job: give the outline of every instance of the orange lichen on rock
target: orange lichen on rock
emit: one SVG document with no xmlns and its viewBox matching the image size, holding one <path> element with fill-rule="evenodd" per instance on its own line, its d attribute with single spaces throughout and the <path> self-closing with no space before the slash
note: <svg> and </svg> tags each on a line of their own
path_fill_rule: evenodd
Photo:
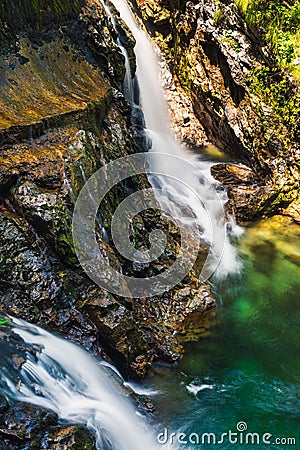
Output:
<svg viewBox="0 0 300 450">
<path fill-rule="evenodd" d="M 0 129 L 8 128 L 12 126 L 29 125 L 46 118 L 86 109 L 89 103 L 98 101 L 105 96 L 109 88 L 100 69 L 90 64 L 72 44 L 71 44 L 65 36 L 63 40 L 55 39 L 50 42 L 44 42 L 40 48 L 34 45 L 27 39 L 21 39 L 19 54 L 0 57 Z"/>
</svg>

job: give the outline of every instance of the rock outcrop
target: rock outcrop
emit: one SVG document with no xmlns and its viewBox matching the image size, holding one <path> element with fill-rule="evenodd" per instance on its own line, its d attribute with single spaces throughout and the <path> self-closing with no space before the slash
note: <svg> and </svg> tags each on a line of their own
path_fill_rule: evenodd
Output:
<svg viewBox="0 0 300 450">
<path fill-rule="evenodd" d="M 247 165 L 253 172 L 254 186 L 247 181 L 244 185 L 241 177 L 233 182 L 240 187 L 228 190 L 231 210 L 241 222 L 277 212 L 285 212 L 287 207 L 294 218 L 299 220 L 299 167 L 300 161 L 299 134 L 299 119 L 296 106 L 292 109 L 293 100 L 299 98 L 296 81 L 277 67 L 272 51 L 260 36 L 259 30 L 247 22 L 233 1 L 191 1 L 181 0 L 174 2 L 166 0 L 152 1 L 131 0 L 131 4 L 153 38 L 157 42 L 169 64 L 172 74 L 190 98 L 196 115 L 200 123 L 200 134 L 203 126 L 209 141 L 224 151 L 236 161 Z M 263 99 L 258 94 L 258 86 L 262 77 L 266 77 L 263 81 L 267 85 L 269 76 L 274 89 L 266 86 Z M 223 167 L 215 167 L 214 176 L 221 182 L 225 181 Z M 272 103 L 268 101 L 268 95 L 272 97 Z"/>
</svg>

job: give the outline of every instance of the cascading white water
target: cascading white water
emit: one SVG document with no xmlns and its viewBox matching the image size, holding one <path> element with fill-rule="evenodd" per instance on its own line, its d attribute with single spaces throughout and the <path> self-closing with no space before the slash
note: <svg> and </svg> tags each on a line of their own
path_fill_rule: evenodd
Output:
<svg viewBox="0 0 300 450">
<path fill-rule="evenodd" d="M 126 50 L 122 45 L 119 39 L 118 40 L 118 44 L 125 59 L 125 68 L 126 72 L 125 73 L 125 77 L 123 83 L 123 89 L 125 98 L 129 101 L 129 103 L 133 104 L 134 99 L 133 90 L 133 86 L 131 69 L 128 54 Z"/>
<path fill-rule="evenodd" d="M 124 57 L 125 63 L 125 77 L 123 83 L 123 89 L 125 98 L 132 104 L 134 99 L 133 90 L 132 75 L 131 70 L 130 63 L 127 50 L 125 48 L 122 44 L 120 39 L 118 36 L 117 40 L 117 44 L 121 51 Z M 101 3 L 107 15 L 110 19 L 115 32 L 118 35 L 117 25 L 114 17 L 108 5 L 103 1 L 105 0 L 100 0 L 100 4 Z"/>
<path fill-rule="evenodd" d="M 228 218 L 228 223 L 225 223 L 222 211 L 223 206 L 227 200 L 227 194 L 218 187 L 219 201 L 216 201 L 216 192 L 213 186 L 215 182 L 210 173 L 210 168 L 213 164 L 190 152 L 180 146 L 170 134 L 169 120 L 167 106 L 159 80 L 159 68 L 157 58 L 152 44 L 145 33 L 139 28 L 126 0 L 110 0 L 130 29 L 136 41 L 135 52 L 137 60 L 137 79 L 140 87 L 141 107 L 144 114 L 147 132 L 152 141 L 151 152 L 156 153 L 155 164 L 149 169 L 155 173 L 159 172 L 165 174 L 148 178 L 154 187 L 159 187 L 162 191 L 162 198 L 158 200 L 165 204 L 169 202 L 169 210 L 173 210 L 170 215 L 179 218 L 184 223 L 183 211 L 176 206 L 172 200 L 175 196 L 182 205 L 188 205 L 194 212 L 196 216 L 195 223 L 202 231 L 202 238 L 212 246 L 212 256 L 216 261 L 220 261 L 216 273 L 220 277 L 239 271 L 240 265 L 235 248 L 230 242 L 229 236 L 238 236 L 242 230 L 237 226 L 232 218 Z M 191 170 L 182 172 L 182 165 L 180 160 L 188 161 Z M 163 154 L 171 155 L 177 157 L 172 159 L 172 164 Z M 185 225 L 191 226 L 190 219 Z"/>
<path fill-rule="evenodd" d="M 27 360 L 22 366 L 20 373 L 21 384 L 17 378 L 13 380 L 2 371 L 0 378 L 6 387 L 4 389 L 8 397 L 51 410 L 57 414 L 59 419 L 71 424 L 79 424 L 87 427 L 96 437 L 96 445 L 99 450 L 142 450 L 168 449 L 156 443 L 153 434 L 153 429 L 147 427 L 145 419 L 137 412 L 121 388 L 121 376 L 119 382 L 112 375 L 112 370 L 118 373 L 113 367 L 102 360 L 95 359 L 79 347 L 63 339 L 57 337 L 34 325 L 29 324 L 22 320 L 12 318 L 12 332 L 18 335 L 28 344 L 40 347 L 40 351 L 36 350 L 36 358 L 28 353 Z"/>
</svg>

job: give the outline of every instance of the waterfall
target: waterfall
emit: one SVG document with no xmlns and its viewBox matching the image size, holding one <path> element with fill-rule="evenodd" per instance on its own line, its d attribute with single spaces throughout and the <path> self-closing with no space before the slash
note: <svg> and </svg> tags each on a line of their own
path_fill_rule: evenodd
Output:
<svg viewBox="0 0 300 450">
<path fill-rule="evenodd" d="M 65 174 L 64 180 L 64 184 L 65 184 L 70 197 L 71 202 L 72 202 L 74 205 L 76 201 L 76 197 L 73 189 L 71 184 Z"/>
<path fill-rule="evenodd" d="M 118 36 L 117 40 L 117 44 L 120 50 L 124 57 L 125 61 L 125 77 L 123 83 L 123 90 L 125 98 L 127 99 L 129 103 L 133 104 L 134 100 L 132 75 L 131 70 L 130 63 L 127 50 L 123 45 L 119 37 L 119 33 L 118 33 L 116 21 L 108 5 L 103 1 L 105 0 L 100 0 L 101 3 L 107 15 L 110 19 L 115 32 Z"/>
<path fill-rule="evenodd" d="M 58 415 L 59 419 L 65 421 L 69 424 L 76 424 L 85 426 L 95 435 L 97 450 L 153 450 L 157 448 L 166 450 L 166 447 L 156 444 L 153 435 L 154 426 L 150 429 L 147 425 L 144 417 L 138 413 L 122 389 L 122 379 L 114 367 L 102 360 L 94 358 L 76 345 L 63 339 L 57 337 L 34 325 L 29 324 L 22 320 L 11 318 L 12 333 L 21 337 L 26 344 L 32 346 L 35 356 L 32 351 L 27 352 L 27 361 L 23 363 L 18 377 L 13 378 L 11 374 L 2 369 L 0 379 L 4 391 L 9 398 L 51 410 Z"/>
<path fill-rule="evenodd" d="M 139 28 L 126 0 L 110 0 L 130 29 L 136 41 L 135 52 L 137 60 L 137 70 L 136 77 L 138 81 L 140 90 L 140 101 L 145 120 L 147 133 L 153 143 L 150 151 L 158 156 L 154 158 L 155 162 L 149 171 L 163 173 L 159 176 L 149 176 L 149 180 L 153 187 L 159 187 L 163 193 L 158 200 L 161 204 L 168 202 L 172 217 L 180 217 L 181 223 L 185 221 L 182 210 L 178 210 L 172 198 L 178 198 L 181 204 L 188 205 L 195 213 L 195 223 L 202 231 L 202 239 L 212 246 L 212 253 L 214 260 L 220 262 L 215 275 L 222 277 L 230 273 L 235 273 L 239 271 L 240 265 L 236 250 L 230 241 L 230 236 L 238 236 L 242 231 L 231 217 L 224 220 L 223 207 L 228 199 L 225 191 L 217 186 L 218 201 L 216 201 L 216 183 L 210 173 L 210 169 L 213 164 L 183 148 L 177 143 L 170 133 L 169 120 L 167 106 L 163 91 L 159 81 L 159 69 L 157 57 L 151 42 L 145 33 Z M 190 167 L 189 171 L 183 171 L 181 160 L 188 162 Z M 172 165 L 165 155 L 176 156 L 172 160 Z M 184 225 L 191 227 L 190 219 Z"/>
<path fill-rule="evenodd" d="M 125 70 L 126 68 L 125 77 L 123 83 L 123 90 L 125 98 L 127 99 L 129 103 L 133 104 L 134 100 L 133 89 L 133 83 L 131 70 L 130 63 L 127 50 L 124 47 L 121 43 L 119 38 L 118 37 L 117 43 L 125 59 Z"/>
</svg>

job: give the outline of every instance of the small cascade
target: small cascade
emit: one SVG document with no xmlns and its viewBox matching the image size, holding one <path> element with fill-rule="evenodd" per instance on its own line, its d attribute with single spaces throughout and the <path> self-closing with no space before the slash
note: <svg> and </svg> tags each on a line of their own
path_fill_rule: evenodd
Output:
<svg viewBox="0 0 300 450">
<path fill-rule="evenodd" d="M 73 204 L 75 204 L 76 200 L 76 197 L 71 184 L 67 178 L 65 176 L 64 183 L 66 185 L 69 195 L 70 199 Z"/>
<path fill-rule="evenodd" d="M 28 349 L 25 362 L 17 375 L 14 376 L 11 370 L 1 370 L 0 381 L 8 398 L 50 410 L 57 414 L 60 419 L 70 424 L 76 424 L 85 426 L 96 436 L 96 446 L 98 450 L 153 450 L 157 449 L 166 450 L 167 446 L 158 446 L 152 434 L 154 430 L 148 427 L 145 419 L 135 408 L 126 395 L 122 386 L 123 380 L 115 369 L 102 360 L 94 359 L 88 353 L 72 343 L 57 337 L 36 326 L 29 324 L 22 320 L 12 318 L 10 325 L 12 334 L 21 338 Z M 5 359 L 0 364 L 5 366 Z"/>
<path fill-rule="evenodd" d="M 29 140 L 31 147 L 33 144 L 33 140 L 34 142 L 33 135 L 33 126 L 31 125 L 29 125 Z"/>
<path fill-rule="evenodd" d="M 120 39 L 116 21 L 109 6 L 103 1 L 105 0 L 100 0 L 101 3 L 107 15 L 110 19 L 114 30 L 118 37 L 116 42 L 120 50 L 124 57 L 125 61 L 125 70 L 126 68 L 125 77 L 123 83 L 123 92 L 126 99 L 129 103 L 133 104 L 134 102 L 133 83 L 131 70 L 129 58 L 128 53 L 126 49 L 123 45 Z"/>
</svg>

